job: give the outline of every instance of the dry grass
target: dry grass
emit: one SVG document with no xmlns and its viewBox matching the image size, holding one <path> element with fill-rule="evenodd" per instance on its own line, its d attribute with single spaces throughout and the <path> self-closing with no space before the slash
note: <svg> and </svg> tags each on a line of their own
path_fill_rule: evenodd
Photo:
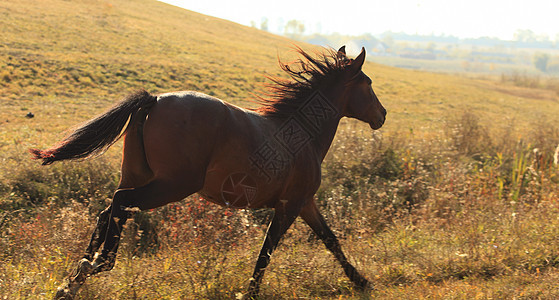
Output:
<svg viewBox="0 0 559 300">
<path fill-rule="evenodd" d="M 302 222 L 297 222 L 282 242 L 266 275 L 262 299 L 323 298 L 408 298 L 528 297 L 552 298 L 559 295 L 554 285 L 557 275 L 559 243 L 558 198 L 559 170 L 552 163 L 552 151 L 542 150 L 534 154 L 532 145 L 551 150 L 550 144 L 537 144 L 539 140 L 559 140 L 558 128 L 549 128 L 544 139 L 539 131 L 517 141 L 514 128 L 508 138 L 494 135 L 466 113 L 463 117 L 447 121 L 450 131 L 434 140 L 414 135 L 364 138 L 359 124 L 352 121 L 342 126 L 325 164 L 323 185 L 318 194 L 319 203 L 329 222 L 341 238 L 345 250 L 355 264 L 377 287 L 367 294 L 355 291 L 331 256 Z M 113 271 L 89 279 L 79 296 L 85 299 L 106 298 L 112 299 L 159 298 L 215 299 L 233 298 L 245 288 L 269 217 L 268 211 L 225 210 L 193 196 L 182 202 L 139 214 L 128 224 L 118 263 Z M 116 181 L 102 171 L 110 166 L 102 159 L 97 163 L 89 162 L 66 173 L 55 167 L 51 174 L 33 175 L 38 169 L 31 164 L 18 170 L 31 175 L 27 178 L 17 177 L 3 187 L 4 197 L 28 202 L 4 211 L 0 246 L 3 262 L 0 283 L 8 298 L 23 298 L 27 295 L 50 296 L 81 255 L 94 219 Z M 49 187 L 47 196 L 32 197 L 39 181 Z M 489 133 L 480 141 L 478 130 Z M 68 197 L 76 200 L 60 202 Z"/>
<path fill-rule="evenodd" d="M 443 299 L 490 298 L 551 299 L 558 297 L 559 172 L 551 157 L 559 142 L 559 105 L 552 94 L 542 101 L 542 88 L 516 87 L 511 91 L 509 83 L 411 71 L 367 64 L 364 70 L 373 77 L 376 92 L 389 111 L 387 125 L 374 135 L 366 124 L 344 119 L 324 165 L 323 184 L 317 195 L 322 210 L 341 240 L 346 253 L 377 289 L 363 293 L 354 290 L 330 254 L 302 222 L 297 221 L 281 243 L 263 280 L 262 299 L 417 299 L 428 298 Z M 50 146 L 63 130 L 94 115 L 134 88 L 145 87 L 156 93 L 177 89 L 197 89 L 239 103 L 262 84 L 260 73 L 276 74 L 276 49 L 284 49 L 288 41 L 272 35 L 150 1 L 85 1 L 81 3 L 54 1 L 0 3 L 4 41 L 0 48 L 0 241 L 0 299 L 42 299 L 51 297 L 82 253 L 98 212 L 105 206 L 118 181 L 119 143 L 102 157 L 80 163 L 61 163 L 44 169 L 28 159 L 26 148 Z M 269 211 L 226 210 L 191 196 L 185 201 L 140 214 L 128 223 L 116 269 L 89 279 L 79 294 L 81 299 L 231 299 L 246 288 L 269 218 Z M 35 119 L 24 118 L 28 111 L 35 113 Z"/>
</svg>

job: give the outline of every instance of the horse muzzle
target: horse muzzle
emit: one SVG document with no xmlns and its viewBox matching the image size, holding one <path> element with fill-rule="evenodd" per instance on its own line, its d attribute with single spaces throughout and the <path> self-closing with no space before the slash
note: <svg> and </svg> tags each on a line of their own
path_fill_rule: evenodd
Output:
<svg viewBox="0 0 559 300">
<path fill-rule="evenodd" d="M 371 129 L 376 130 L 380 129 L 383 125 L 385 121 L 385 117 L 379 117 L 377 120 L 369 122 Z"/>
</svg>

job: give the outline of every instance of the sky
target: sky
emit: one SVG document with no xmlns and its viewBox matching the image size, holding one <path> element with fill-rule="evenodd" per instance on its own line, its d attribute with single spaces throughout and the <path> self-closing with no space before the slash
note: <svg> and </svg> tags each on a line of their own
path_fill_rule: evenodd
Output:
<svg viewBox="0 0 559 300">
<path fill-rule="evenodd" d="M 267 1 L 263 0 L 195 0 L 163 0 L 165 2 L 204 14 L 233 21 L 245 25 L 251 25 L 251 21 L 259 26 L 264 17 L 268 19 L 269 31 L 281 33 L 283 27 L 288 20 L 296 19 L 305 23 L 306 33 L 338 33 L 350 35 L 357 35 L 368 33 L 375 35 L 388 31 L 427 35 L 432 34 L 439 35 L 443 34 L 456 36 L 461 38 L 494 37 L 506 40 L 512 40 L 517 29 L 529 29 L 539 35 L 546 35 L 552 40 L 559 40 L 559 0 L 470 0 L 466 1 L 434 0 L 372 0 L 340 1 L 324 0 L 320 1 L 288 0 Z"/>
</svg>

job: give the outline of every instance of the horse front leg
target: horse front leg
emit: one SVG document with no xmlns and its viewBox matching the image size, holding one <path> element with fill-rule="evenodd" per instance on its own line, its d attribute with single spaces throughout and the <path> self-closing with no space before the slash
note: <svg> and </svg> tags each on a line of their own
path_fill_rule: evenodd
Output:
<svg viewBox="0 0 559 300">
<path fill-rule="evenodd" d="M 342 250 L 337 238 L 326 223 L 325 219 L 319 211 L 314 199 L 306 204 L 301 211 L 300 215 L 305 222 L 309 225 L 315 234 L 322 240 L 326 247 L 330 250 L 341 265 L 345 273 L 354 284 L 357 287 L 362 289 L 369 288 L 371 285 L 348 261 Z"/>
<path fill-rule="evenodd" d="M 275 207 L 273 219 L 272 220 L 267 231 L 266 236 L 257 260 L 256 264 L 249 286 L 247 294 L 244 295 L 243 299 L 253 299 L 258 295 L 261 281 L 266 268 L 270 261 L 271 255 L 277 246 L 281 238 L 292 224 L 296 218 L 300 209 L 287 207 L 285 200 L 280 200 L 280 204 Z"/>
</svg>

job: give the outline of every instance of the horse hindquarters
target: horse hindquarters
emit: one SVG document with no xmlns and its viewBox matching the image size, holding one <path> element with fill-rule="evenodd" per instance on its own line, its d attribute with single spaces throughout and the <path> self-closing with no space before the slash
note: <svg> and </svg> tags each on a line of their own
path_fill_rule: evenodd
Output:
<svg viewBox="0 0 559 300">
<path fill-rule="evenodd" d="M 123 153 L 121 169 L 121 177 L 118 189 L 139 187 L 147 184 L 153 177 L 153 172 L 149 166 L 145 153 L 143 132 L 146 119 L 149 111 L 145 109 L 140 109 L 138 113 L 131 118 L 130 122 L 131 126 L 127 130 L 124 140 Z"/>
<path fill-rule="evenodd" d="M 103 247 L 99 260 L 107 265 L 107 270 L 111 269 L 116 256 L 122 227 L 133 211 L 151 209 L 163 206 L 169 203 L 179 201 L 201 189 L 203 182 L 205 166 L 198 163 L 192 164 L 182 161 L 181 149 L 184 149 L 184 130 L 175 131 L 174 125 L 180 121 L 180 114 L 175 115 L 171 112 L 181 111 L 175 107 L 169 107 L 165 101 L 159 101 L 150 108 L 149 115 L 147 110 L 140 110 L 130 121 L 130 125 L 125 135 L 121 173 L 121 180 L 118 189 L 115 193 L 110 208 L 111 212 L 108 221 Z"/>
<path fill-rule="evenodd" d="M 147 184 L 154 174 L 149 167 L 145 155 L 143 140 L 143 128 L 148 111 L 148 109 L 141 108 L 134 114 L 130 118 L 130 120 L 124 136 L 124 140 L 123 155 L 121 169 L 121 177 L 118 189 L 138 187 Z M 109 205 L 106 209 L 99 214 L 96 226 L 84 256 L 87 260 L 92 261 L 96 253 L 100 247 L 105 241 L 110 221 L 109 217 L 112 215 L 112 205 Z"/>
</svg>

